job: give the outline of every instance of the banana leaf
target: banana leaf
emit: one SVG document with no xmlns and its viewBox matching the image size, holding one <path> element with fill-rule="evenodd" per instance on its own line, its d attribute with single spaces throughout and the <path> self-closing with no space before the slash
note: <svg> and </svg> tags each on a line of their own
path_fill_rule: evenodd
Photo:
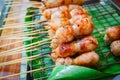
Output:
<svg viewBox="0 0 120 80">
<path fill-rule="evenodd" d="M 51 75 L 48 79 L 49 80 L 90 80 L 97 79 L 103 77 L 110 76 L 111 74 L 104 73 L 94 69 L 84 67 L 80 66 L 67 65 L 65 66 L 66 65 L 62 65 L 60 66 L 56 66 L 53 71 Z"/>
</svg>

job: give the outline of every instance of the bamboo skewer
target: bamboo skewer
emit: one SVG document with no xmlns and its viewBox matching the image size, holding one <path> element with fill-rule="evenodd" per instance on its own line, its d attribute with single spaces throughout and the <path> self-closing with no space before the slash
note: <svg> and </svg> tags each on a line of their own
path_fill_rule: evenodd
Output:
<svg viewBox="0 0 120 80">
<path fill-rule="evenodd" d="M 31 40 L 38 38 L 40 37 L 32 37 L 32 38 L 19 41 L 7 44 L 3 45 L 0 46 L 0 48 L 3 47 L 4 47 L 14 44 L 26 41 Z"/>
<path fill-rule="evenodd" d="M 42 54 L 38 54 L 36 55 L 24 58 L 14 60 L 1 63 L 0 62 L 0 66 L 4 66 L 13 64 L 22 62 L 26 62 L 30 60 L 34 60 L 39 58 L 36 58 L 44 55 Z"/>
<path fill-rule="evenodd" d="M 34 5 L 39 4 L 39 6 L 43 6 L 43 4 L 44 3 L 35 1 L 32 1 L 28 2 L 12 2 L 12 5 L 10 6 L 14 6 L 27 5 L 29 4 Z M 5 3 L 5 5 L 9 5 L 9 3 Z"/>
<path fill-rule="evenodd" d="M 23 31 L 25 30 L 20 31 L 16 31 L 8 33 L 9 34 L 15 34 L 24 32 L 25 33 L 29 31 L 31 31 L 34 29 L 27 29 L 28 31 Z"/>
<path fill-rule="evenodd" d="M 31 28 L 36 26 L 33 26 L 37 24 L 38 25 L 38 23 L 44 22 L 46 21 L 39 20 L 37 21 L 31 21 L 24 23 L 18 23 L 6 25 L 3 25 L 3 28 L 0 28 L 0 30 L 4 29 L 17 28 L 24 28 L 27 27 L 25 28 L 31 27 Z M 41 26 L 43 26 L 43 24 L 39 24 Z M 18 27 L 18 25 L 19 25 L 19 26 Z M 12 26 L 12 27 L 11 28 L 11 26 Z"/>
<path fill-rule="evenodd" d="M 12 15 L 19 14 L 20 11 L 23 12 L 27 10 L 25 9 L 26 10 L 18 10 L 5 13 L 2 13 L 7 15 L 9 15 L 7 14 Z M 29 10 L 29 12 L 33 12 L 37 10 Z"/>
<path fill-rule="evenodd" d="M 26 15 L 21 16 L 17 16 L 13 17 L 5 18 L 4 21 L 11 20 L 19 19 L 23 18 L 27 18 L 31 17 L 42 14 L 40 13 L 37 14 L 33 15 L 35 14 L 24 16 Z"/>
<path fill-rule="evenodd" d="M 26 10 L 22 9 L 24 10 L 17 10 L 6 13 L 3 14 L 13 14 L 16 13 L 14 14 L 19 13 L 19 11 L 23 12 L 27 10 L 25 9 Z M 41 7 L 40 6 L 44 6 L 44 4 L 40 2 L 39 3 L 35 3 L 38 5 L 40 5 L 38 6 L 40 7 L 36 6 L 35 7 L 39 8 L 43 8 Z M 27 3 L 29 2 L 23 2 L 22 3 L 20 2 L 16 2 L 16 4 L 18 4 Z M 29 10 L 29 12 L 33 12 L 37 10 Z M 32 1 L 30 2 L 28 3 L 30 3 L 32 4 L 30 5 L 35 5 L 33 4 L 32 3 L 34 2 Z M 15 4 L 14 2 L 13 4 Z"/>
<path fill-rule="evenodd" d="M 15 54 L 22 54 L 22 51 L 26 52 L 26 50 L 29 52 L 29 51 L 33 51 L 28 49 L 34 49 L 34 48 L 37 49 L 36 47 L 38 47 L 48 43 L 47 44 L 51 42 L 40 43 L 42 44 L 34 45 L 34 46 L 31 46 L 24 49 L 24 48 L 15 51 L 15 52 L 8 52 L 8 53 L 5 53 L 0 55 L 1 56 L 3 57 L 3 56 L 10 56 L 10 55 L 15 55 Z M 21 53 L 19 53 L 21 51 Z M 18 51 L 19 51 L 19 52 Z"/>
<path fill-rule="evenodd" d="M 35 24 L 43 22 L 45 22 L 45 20 L 39 20 L 35 21 L 31 21 L 20 23 L 7 24 L 3 25 L 3 27 L 7 27 L 20 25 L 25 25 L 26 26 Z"/>
<path fill-rule="evenodd" d="M 20 38 L 26 36 L 28 36 L 26 37 L 34 35 L 37 34 L 35 35 L 40 34 L 44 34 L 48 32 L 46 31 L 40 31 L 42 32 L 38 31 L 34 32 L 30 31 L 33 33 L 26 32 L 22 33 L 23 32 L 19 33 L 15 33 L 17 34 L 14 33 L 6 36 L 1 36 L 0 38 L 3 39 L 8 39 L 15 38 Z M 17 36 L 18 37 L 16 37 L 16 36 Z"/>
<path fill-rule="evenodd" d="M 32 70 L 25 72 L 23 72 L 11 75 L 5 76 L 0 77 L 0 79 L 3 79 L 11 77 L 18 76 L 24 74 L 26 74 L 38 71 L 47 69 L 55 67 L 54 65 L 52 66 L 41 68 L 37 68 L 39 69 Z"/>
<path fill-rule="evenodd" d="M 47 33 L 46 30 L 45 32 L 41 32 L 35 33 L 26 34 L 16 35 L 16 34 L 8 36 L 4 36 L 0 37 L 0 39 L 16 39 L 14 38 L 18 39 L 21 39 L 25 37 L 26 36 L 32 36 L 36 35 L 40 33 Z M 37 37 L 39 36 L 34 36 Z"/>
<path fill-rule="evenodd" d="M 0 28 L 0 30 L 7 29 L 20 28 L 24 28 L 22 29 L 27 28 L 35 28 L 36 23 L 35 25 L 27 26 L 21 26 L 23 25 L 9 27 Z M 37 26 L 41 25 L 39 26 L 45 26 L 43 25 L 39 24 Z M 42 28 L 42 30 L 43 30 L 43 29 Z"/>
<path fill-rule="evenodd" d="M 29 2 L 12 2 L 12 4 L 32 4 L 30 3 L 35 4 L 43 4 L 43 3 L 36 1 L 31 1 Z M 7 5 L 9 3 L 4 3 Z"/>
<path fill-rule="evenodd" d="M 30 4 L 26 3 L 27 4 L 23 3 L 25 4 L 12 4 L 11 7 L 22 6 L 27 6 L 28 5 L 33 6 L 37 8 L 41 8 L 41 6 L 44 6 L 39 3 L 32 3 L 34 4 L 30 3 L 32 4 L 28 3 Z M 40 6 L 35 6 L 35 5 L 39 5 Z"/>
<path fill-rule="evenodd" d="M 23 36 L 19 37 L 20 36 L 16 37 L 18 36 L 12 36 L 12 37 L 0 38 L 0 40 L 22 40 L 24 38 L 34 38 L 39 36 L 31 37 L 23 37 L 25 36 L 21 37 Z"/>
<path fill-rule="evenodd" d="M 41 31 L 45 29 L 40 29 L 36 30 L 29 29 L 29 30 L 33 30 L 28 32 L 29 31 L 25 31 L 27 32 L 21 31 L 26 34 L 27 33 L 28 34 L 29 33 L 40 32 L 44 32 L 46 31 Z M 20 31 L 19 33 L 21 33 Z M 28 30 L 28 29 L 27 28 L 27 30 Z"/>
<path fill-rule="evenodd" d="M 17 50 L 20 51 L 18 50 L 23 49 L 30 46 L 34 45 L 38 44 L 37 45 L 43 42 L 46 43 L 44 42 L 48 41 L 52 39 L 48 39 L 40 41 L 33 43 L 32 43 L 28 45 L 23 46 L 9 50 L 5 51 L 0 53 L 0 55 L 3 54 L 8 53 L 12 53 L 14 50 L 16 53 Z"/>
<path fill-rule="evenodd" d="M 15 37 L 18 36 L 16 37 L 20 36 L 18 37 L 30 36 L 40 34 L 44 34 L 49 32 L 47 31 L 43 31 L 41 32 L 40 30 L 36 30 L 34 31 L 23 33 L 14 34 L 5 36 L 1 36 L 0 38 L 4 38 L 13 37 L 11 36 Z"/>
</svg>

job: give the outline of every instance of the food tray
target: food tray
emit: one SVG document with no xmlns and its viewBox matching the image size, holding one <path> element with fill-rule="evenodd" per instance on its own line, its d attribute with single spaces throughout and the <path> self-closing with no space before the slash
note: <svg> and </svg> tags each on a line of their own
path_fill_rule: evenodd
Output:
<svg viewBox="0 0 120 80">
<path fill-rule="evenodd" d="M 105 4 L 106 3 L 102 4 L 96 3 L 98 4 L 94 4 L 84 5 L 83 8 L 85 8 L 92 17 L 94 25 L 95 25 L 95 29 L 93 33 L 93 37 L 94 35 L 97 39 L 99 43 L 99 47 L 96 50 L 100 57 L 100 61 L 98 65 L 98 67 L 92 69 L 95 69 L 99 71 L 104 72 L 116 74 L 119 74 L 120 72 L 119 67 L 118 69 L 119 64 L 116 63 L 119 63 L 119 59 L 113 55 L 110 51 L 109 45 L 104 42 L 103 38 L 105 34 L 105 30 L 110 27 L 112 26 L 116 26 L 120 25 L 120 17 L 119 15 L 113 7 L 109 3 Z M 49 48 L 50 44 L 44 44 L 44 42 L 38 42 L 40 43 L 34 45 L 39 45 L 35 48 L 37 48 L 37 50 L 29 52 L 26 52 L 27 56 L 31 56 L 39 54 L 41 54 L 44 56 L 40 56 L 35 60 L 29 61 L 28 63 L 30 67 L 31 70 L 42 68 L 44 67 L 45 69 L 31 73 L 32 78 L 35 80 L 46 80 L 50 75 L 52 71 L 52 67 L 48 68 L 46 68 L 45 67 L 51 66 L 53 65 L 54 67 L 54 64 L 50 57 L 47 55 L 51 52 L 51 48 Z M 28 9 L 27 15 L 32 14 L 36 15 L 35 16 L 30 18 L 26 18 L 25 20 L 26 22 L 31 21 L 36 21 L 40 19 L 40 17 L 39 12 L 37 8 L 32 8 L 32 7 Z M 37 34 L 32 36 L 32 37 L 39 36 L 39 38 L 31 40 L 25 41 L 24 44 L 26 45 L 34 43 L 40 41 L 48 39 L 47 37 L 46 39 L 47 34 Z M 42 25 L 44 24 L 40 23 L 39 24 L 31 25 L 27 25 L 30 26 L 34 26 L 34 28 L 25 28 L 25 31 L 28 32 L 34 30 L 41 30 L 41 28 L 44 32 L 45 30 Z M 35 10 L 35 12 L 31 12 L 28 10 Z M 114 67 L 116 67 L 116 69 L 114 70 L 110 70 Z M 26 51 L 29 50 L 28 48 Z M 33 30 L 28 30 L 31 29 Z M 40 45 L 41 44 L 43 45 Z"/>
</svg>

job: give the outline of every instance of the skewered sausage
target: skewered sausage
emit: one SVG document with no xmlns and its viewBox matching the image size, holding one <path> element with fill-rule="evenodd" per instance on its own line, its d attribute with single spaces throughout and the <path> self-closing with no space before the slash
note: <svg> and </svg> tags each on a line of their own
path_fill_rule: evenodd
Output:
<svg viewBox="0 0 120 80">
<path fill-rule="evenodd" d="M 120 39 L 120 27 L 118 26 L 114 26 L 116 27 L 111 27 L 106 30 L 106 33 L 104 39 L 107 43 L 111 43 L 113 41 Z"/>
<path fill-rule="evenodd" d="M 60 45 L 53 51 L 57 56 L 62 57 L 66 57 L 71 56 L 77 53 L 77 52 L 81 52 L 82 53 L 92 51 L 96 49 L 98 45 L 98 43 L 96 39 L 97 38 L 95 38 L 92 36 L 89 36 L 85 37 L 77 41 L 76 41 L 69 43 L 64 43 Z"/>
<path fill-rule="evenodd" d="M 115 40 L 117 41 L 113 41 L 111 44 L 110 49 L 111 47 L 111 52 L 116 56 L 120 56 L 120 40 Z"/>
<path fill-rule="evenodd" d="M 51 8 L 56 7 L 63 5 L 76 4 L 83 4 L 84 2 L 84 0 L 42 0 L 46 6 L 47 8 Z"/>
<path fill-rule="evenodd" d="M 80 12 L 79 13 L 88 13 L 83 8 L 77 5 L 67 5 L 67 6 L 61 6 L 56 8 L 47 9 L 43 11 L 42 15 L 44 16 L 45 18 L 47 18 L 47 19 L 51 19 L 52 14 L 54 14 L 56 12 L 56 14 L 60 14 L 62 12 L 63 13 L 63 12 L 69 12 L 72 11 L 71 14 L 72 15 L 76 13 L 76 11 L 72 11 L 73 9 L 79 9 Z M 77 12 L 78 13 L 78 12 Z M 64 15 L 65 15 L 65 14 Z"/>
<path fill-rule="evenodd" d="M 80 36 L 86 36 L 92 34 L 94 27 L 93 22 L 92 24 L 91 18 L 84 18 L 86 19 L 82 19 L 81 21 L 76 22 L 76 24 L 72 25 L 74 26 L 69 25 L 62 27 L 58 28 L 56 32 L 53 40 L 52 41 L 52 45 L 51 43 L 52 48 L 56 48 L 59 44 L 66 42 L 68 42 L 72 41 L 75 37 Z"/>
<path fill-rule="evenodd" d="M 68 66 L 68 64 L 73 65 L 77 65 L 86 66 L 90 66 L 94 65 L 99 61 L 99 57 L 97 53 L 93 51 L 89 52 L 87 52 L 82 54 L 75 58 L 68 57 L 64 58 L 57 58 L 55 62 L 57 66 L 58 65 L 63 65 L 67 64 Z"/>
</svg>

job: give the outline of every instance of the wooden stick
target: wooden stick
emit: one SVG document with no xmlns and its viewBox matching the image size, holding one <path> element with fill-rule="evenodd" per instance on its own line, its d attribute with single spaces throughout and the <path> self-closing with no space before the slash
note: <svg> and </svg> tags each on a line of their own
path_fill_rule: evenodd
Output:
<svg viewBox="0 0 120 80">
<path fill-rule="evenodd" d="M 4 36 L 0 37 L 0 39 L 9 39 L 7 38 L 12 39 L 16 39 L 14 38 L 18 39 L 21 39 L 27 36 L 32 36 L 37 35 L 34 37 L 36 37 L 40 36 L 36 34 L 43 34 L 48 33 L 46 31 L 44 32 L 32 33 L 28 34 L 24 34 L 18 35 L 16 34 L 8 36 Z"/>
<path fill-rule="evenodd" d="M 22 12 L 26 11 L 26 9 L 25 10 L 16 10 L 16 11 L 11 11 L 6 13 L 4 12 L 3 14 L 6 14 L 7 15 L 9 14 L 9 15 L 15 15 L 15 14 L 19 14 L 19 12 L 21 13 Z M 29 12 L 33 12 L 37 10 L 29 10 Z M 20 12 L 20 11 L 22 11 Z"/>
<path fill-rule="evenodd" d="M 7 33 L 11 35 L 16 34 L 21 34 L 19 33 L 23 34 L 25 33 L 25 34 L 30 32 L 37 31 L 32 29 L 26 29 L 29 31 L 18 31 Z M 42 33 L 42 29 L 38 29 L 41 31 Z M 8 35 L 7 34 L 7 36 L 8 36 Z"/>
<path fill-rule="evenodd" d="M 41 2 L 35 1 L 31 1 L 29 2 L 12 2 L 12 4 L 32 4 L 30 3 L 35 4 L 44 4 Z M 6 5 L 10 3 L 5 3 Z"/>
<path fill-rule="evenodd" d="M 11 75 L 5 76 L 0 77 L 0 79 L 3 79 L 11 77 L 18 76 L 24 74 L 26 74 L 38 71 L 47 69 L 55 67 L 55 65 L 51 66 L 42 68 L 37 68 L 39 69 L 32 70 L 25 72 L 23 72 Z"/>
<path fill-rule="evenodd" d="M 17 41 L 12 43 L 1 45 L 0 48 L 8 46 L 14 44 L 26 41 L 36 39 L 40 37 L 30 37 L 30 39 L 20 40 L 22 41 Z"/>
<path fill-rule="evenodd" d="M 11 20 L 19 19 L 23 18 L 27 18 L 32 17 L 36 15 L 41 15 L 41 13 L 36 14 L 28 15 L 24 16 L 26 15 L 21 16 L 9 17 L 5 18 L 4 21 Z"/>
<path fill-rule="evenodd" d="M 32 4 L 28 3 L 24 3 L 20 4 L 21 3 L 17 4 L 12 4 L 11 7 L 22 6 L 31 5 L 37 8 L 42 8 L 40 7 L 45 5 L 41 4 L 40 5 L 40 1 L 39 3 L 30 3 Z M 36 5 L 37 5 L 37 6 L 36 7 Z M 38 7 L 38 5 L 39 5 L 39 6 Z"/>
<path fill-rule="evenodd" d="M 34 29 L 27 29 L 28 31 L 23 31 L 25 30 L 20 31 L 16 31 L 8 33 L 8 34 L 12 34 L 23 33 L 24 32 L 25 33 L 29 31 L 31 31 Z"/>
<path fill-rule="evenodd" d="M 44 56 L 42 54 L 38 54 L 36 55 L 24 58 L 13 60 L 1 63 L 0 62 L 0 66 L 4 66 L 17 63 L 30 61 L 32 60 L 39 59 L 36 57 Z"/>
<path fill-rule="evenodd" d="M 23 46 L 16 48 L 5 51 L 1 52 L 0 55 L 3 54 L 8 53 L 22 49 L 23 49 L 30 46 L 35 45 L 37 45 L 41 43 L 46 42 L 52 39 L 46 39 L 41 41 L 40 41 L 33 43 L 32 43 L 28 45 Z"/>
<path fill-rule="evenodd" d="M 38 48 L 33 48 L 35 49 L 24 51 L 20 52 L 22 53 L 18 53 L 6 54 L 0 55 L 2 57 L 14 55 L 19 54 L 30 52 L 38 50 Z"/>
<path fill-rule="evenodd" d="M 13 37 L 11 36 L 15 37 L 19 37 L 30 36 L 38 34 L 43 34 L 48 33 L 48 31 L 44 31 L 40 32 L 40 30 L 34 30 L 36 31 L 32 31 L 27 33 L 21 33 L 9 35 L 5 36 L 1 36 L 0 39 L 3 38 Z"/>
<path fill-rule="evenodd" d="M 26 27 L 27 28 L 32 27 L 30 28 L 35 27 L 36 24 L 43 22 L 46 22 L 44 21 L 39 20 L 37 21 L 31 21 L 24 23 L 17 23 L 13 24 L 3 25 L 3 28 L 0 28 L 0 30 L 4 29 L 17 28 L 25 28 Z M 42 26 L 43 26 L 43 24 L 39 24 Z"/>
<path fill-rule="evenodd" d="M 14 14 L 21 12 L 19 11 L 23 12 L 27 10 L 26 9 L 24 10 L 19 10 L 13 11 L 6 13 L 3 14 L 13 14 L 16 13 Z M 35 6 L 38 8 L 43 8 L 41 7 L 40 6 L 44 6 L 44 4 L 40 2 L 38 3 L 35 3 L 38 5 L 39 3 L 39 6 L 40 7 Z M 21 2 L 23 3 L 19 2 L 15 2 L 19 4 L 26 3 L 30 3 L 28 2 Z M 29 10 L 29 12 L 34 12 L 36 10 Z M 31 2 L 32 4 L 32 1 Z M 34 5 L 33 4 L 33 6 L 34 6 Z"/>
<path fill-rule="evenodd" d="M 30 21 L 19 23 L 7 24 L 3 25 L 4 27 L 8 27 L 13 26 L 22 25 L 27 26 L 40 23 L 47 22 L 47 20 L 37 20 L 35 21 Z"/>
<path fill-rule="evenodd" d="M 24 49 L 24 48 L 14 51 L 16 52 L 11 52 L 5 53 L 0 55 L 0 56 L 4 57 L 2 56 L 8 56 L 17 54 L 22 54 L 23 52 L 22 51 L 27 52 L 26 51 L 28 52 L 33 51 L 28 49 L 34 49 L 35 48 L 34 52 L 35 50 L 39 50 L 35 47 L 38 47 L 49 43 L 51 42 L 47 42 L 43 43 L 36 45 L 28 47 Z M 19 53 L 20 51 L 22 52 L 20 53 Z"/>
</svg>

